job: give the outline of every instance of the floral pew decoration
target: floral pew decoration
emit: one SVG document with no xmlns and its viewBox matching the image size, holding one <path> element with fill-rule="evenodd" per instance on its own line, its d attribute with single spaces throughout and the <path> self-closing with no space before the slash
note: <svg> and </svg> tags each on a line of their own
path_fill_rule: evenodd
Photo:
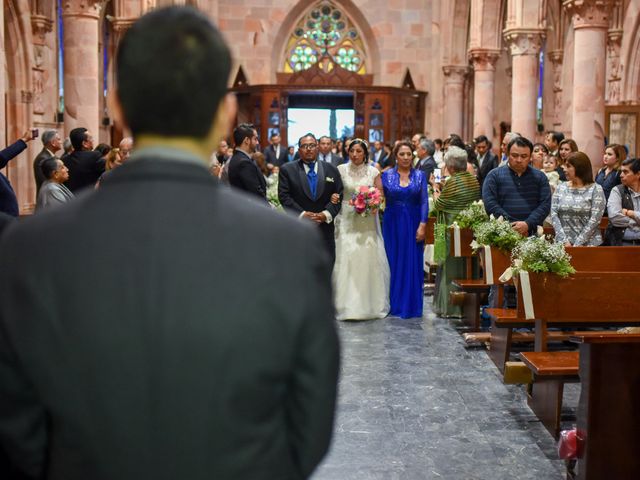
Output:
<svg viewBox="0 0 640 480">
<path fill-rule="evenodd" d="M 454 256 L 461 256 L 462 244 L 463 230 L 468 229 L 471 237 L 473 230 L 476 226 L 489 220 L 489 216 L 487 214 L 482 199 L 472 203 L 466 208 L 460 211 L 454 219 L 453 223 L 449 227 L 442 224 L 436 224 L 435 234 L 434 257 L 438 260 L 442 261 L 446 256 L 447 251 L 446 240 L 446 230 L 451 228 Z"/>
<path fill-rule="evenodd" d="M 487 284 L 491 285 L 495 284 L 496 278 L 510 266 L 511 262 L 510 256 L 512 251 L 524 238 L 512 228 L 511 223 L 502 217 L 496 218 L 492 214 L 487 221 L 477 224 L 474 229 L 474 240 L 470 246 L 476 251 L 480 250 L 485 273 L 485 279 Z"/>
<path fill-rule="evenodd" d="M 545 236 L 533 236 L 522 240 L 515 246 L 512 252 L 512 264 L 501 276 L 500 281 L 508 281 L 513 277 L 517 279 L 521 290 L 525 315 L 526 319 L 535 319 L 531 289 L 530 273 L 539 274 L 546 274 L 551 273 L 565 278 L 574 273 L 575 269 L 571 264 L 571 256 L 567 253 L 563 244 L 554 242 Z"/>
</svg>

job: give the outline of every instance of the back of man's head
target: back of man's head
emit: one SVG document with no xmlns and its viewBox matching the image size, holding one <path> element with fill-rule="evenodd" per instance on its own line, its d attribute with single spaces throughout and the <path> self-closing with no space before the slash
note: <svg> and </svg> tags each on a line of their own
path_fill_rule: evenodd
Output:
<svg viewBox="0 0 640 480">
<path fill-rule="evenodd" d="M 72 129 L 69 134 L 69 138 L 73 147 L 75 151 L 83 151 L 83 143 L 85 140 L 87 129 L 83 127 L 77 127 L 79 128 Z"/>
<path fill-rule="evenodd" d="M 116 60 L 117 94 L 121 104 L 125 120 L 133 135 L 147 134 L 169 137 L 189 137 L 203 139 L 209 134 L 221 101 L 226 92 L 231 62 L 230 52 L 221 35 L 205 15 L 190 7 L 169 7 L 155 10 L 143 16 L 128 30 L 120 44 Z"/>
<path fill-rule="evenodd" d="M 243 143 L 246 138 L 250 139 L 254 136 L 255 127 L 251 124 L 246 123 L 242 123 L 235 128 L 233 132 L 233 138 L 235 146 L 238 147 Z"/>
</svg>

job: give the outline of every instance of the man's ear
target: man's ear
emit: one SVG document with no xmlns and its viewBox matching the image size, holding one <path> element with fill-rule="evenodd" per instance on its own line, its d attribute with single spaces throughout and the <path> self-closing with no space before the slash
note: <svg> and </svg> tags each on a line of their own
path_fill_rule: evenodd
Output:
<svg viewBox="0 0 640 480">
<path fill-rule="evenodd" d="M 107 104 L 110 115 L 116 124 L 122 127 L 125 136 L 130 136 L 130 131 L 125 119 L 123 110 L 122 105 L 119 98 L 118 93 L 116 88 L 113 88 L 108 91 L 107 96 Z"/>
</svg>

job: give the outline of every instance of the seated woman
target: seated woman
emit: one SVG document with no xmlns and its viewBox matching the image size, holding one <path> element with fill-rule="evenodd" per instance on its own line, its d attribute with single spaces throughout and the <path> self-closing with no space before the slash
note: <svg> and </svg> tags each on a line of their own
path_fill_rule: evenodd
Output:
<svg viewBox="0 0 640 480">
<path fill-rule="evenodd" d="M 569 246 L 597 246 L 603 244 L 599 226 L 605 209 L 606 201 L 602 187 L 593 181 L 592 166 L 589 158 L 584 152 L 575 152 L 568 156 L 564 165 L 567 181 L 559 184 L 552 198 L 551 213 L 550 215 L 555 232 L 555 240 Z"/>
<path fill-rule="evenodd" d="M 69 173 L 67 168 L 62 161 L 54 157 L 51 157 L 41 162 L 41 169 L 46 180 L 43 183 L 37 197 L 36 212 L 53 206 L 62 204 L 67 202 L 74 198 L 74 195 L 63 183 L 69 179 Z"/>
<path fill-rule="evenodd" d="M 434 192 L 434 208 L 437 214 L 437 235 L 435 241 L 436 259 L 440 264 L 436 278 L 436 289 L 434 295 L 434 309 L 439 316 L 460 316 L 462 312 L 460 306 L 451 305 L 449 301 L 449 294 L 452 280 L 464 277 L 465 265 L 465 258 L 450 257 L 446 237 L 446 228 L 451 224 L 458 213 L 480 198 L 480 188 L 477 178 L 467 170 L 468 163 L 467 152 L 456 146 L 450 146 L 444 156 L 444 161 L 447 169 L 451 174 L 441 191 L 436 188 Z"/>
<path fill-rule="evenodd" d="M 608 245 L 640 246 L 640 159 L 626 159 L 621 166 L 621 184 L 612 189 L 608 203 L 608 208 L 610 224 L 607 229 Z"/>
</svg>

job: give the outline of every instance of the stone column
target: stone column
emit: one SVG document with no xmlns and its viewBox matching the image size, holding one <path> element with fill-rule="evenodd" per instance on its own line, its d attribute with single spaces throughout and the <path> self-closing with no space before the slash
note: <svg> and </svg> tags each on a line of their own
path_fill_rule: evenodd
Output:
<svg viewBox="0 0 640 480">
<path fill-rule="evenodd" d="M 480 135 L 486 135 L 492 142 L 493 138 L 494 104 L 494 99 L 495 65 L 500 55 L 500 50 L 475 49 L 470 51 L 470 56 L 472 61 L 474 73 L 473 125 L 473 136 L 474 138 Z"/>
<path fill-rule="evenodd" d="M 443 71 L 445 76 L 444 91 L 445 104 L 444 107 L 444 136 L 454 133 L 461 135 L 463 134 L 464 100 L 464 82 L 465 78 L 468 73 L 468 67 L 460 65 L 443 66 Z"/>
<path fill-rule="evenodd" d="M 102 3 L 96 0 L 67 0 L 63 2 L 64 82 L 64 125 L 66 136 L 74 127 L 86 127 L 94 137 L 98 139 L 100 120 L 99 81 L 99 55 L 98 51 L 99 37 L 99 17 Z"/>
<path fill-rule="evenodd" d="M 511 131 L 517 132 L 533 141 L 537 131 L 536 106 L 538 91 L 539 54 L 544 34 L 542 29 L 516 29 L 505 30 L 505 39 L 509 45 L 512 58 L 512 114 Z"/>
<path fill-rule="evenodd" d="M 565 0 L 563 6 L 572 17 L 574 32 L 574 62 L 572 116 L 572 136 L 581 151 L 585 152 L 591 159 L 594 171 L 600 166 L 604 144 L 605 91 L 606 81 L 606 54 L 607 32 L 609 25 L 609 14 L 614 2 L 610 0 Z"/>
</svg>

